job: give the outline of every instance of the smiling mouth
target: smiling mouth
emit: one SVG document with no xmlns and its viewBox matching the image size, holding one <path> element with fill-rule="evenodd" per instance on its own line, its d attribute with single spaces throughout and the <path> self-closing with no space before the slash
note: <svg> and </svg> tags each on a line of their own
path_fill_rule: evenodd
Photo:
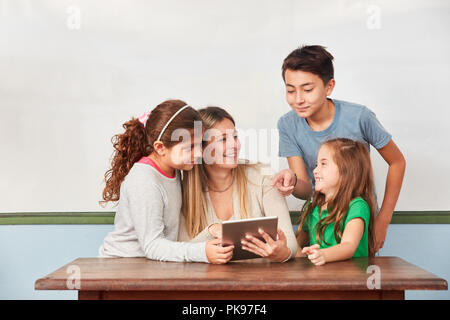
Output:
<svg viewBox="0 0 450 320">
<path fill-rule="evenodd" d="M 295 108 L 300 112 L 304 112 L 310 107 L 305 107 L 303 108 Z"/>
<path fill-rule="evenodd" d="M 224 157 L 229 157 L 233 158 L 236 157 L 237 154 L 235 153 L 231 153 L 233 154 L 225 154 Z"/>
<path fill-rule="evenodd" d="M 317 182 L 321 182 L 322 180 L 322 178 L 318 177 L 316 177 L 315 180 Z"/>
</svg>

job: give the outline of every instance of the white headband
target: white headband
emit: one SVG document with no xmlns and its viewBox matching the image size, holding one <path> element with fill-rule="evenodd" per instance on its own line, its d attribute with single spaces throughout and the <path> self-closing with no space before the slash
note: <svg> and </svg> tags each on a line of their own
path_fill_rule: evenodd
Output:
<svg viewBox="0 0 450 320">
<path fill-rule="evenodd" d="M 185 106 L 179 109 L 168 121 L 161 131 L 156 141 L 160 141 L 161 138 L 164 132 L 168 126 L 177 115 L 185 109 L 191 106 L 187 105 L 185 105 Z"/>
</svg>

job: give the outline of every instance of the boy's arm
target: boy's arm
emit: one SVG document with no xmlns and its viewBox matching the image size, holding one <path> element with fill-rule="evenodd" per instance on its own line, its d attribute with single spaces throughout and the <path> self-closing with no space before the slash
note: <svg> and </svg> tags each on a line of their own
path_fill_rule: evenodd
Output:
<svg viewBox="0 0 450 320">
<path fill-rule="evenodd" d="M 354 218 L 347 223 L 345 227 L 343 235 L 340 243 L 328 248 L 320 249 L 322 255 L 326 263 L 336 261 L 346 260 L 352 258 L 358 246 L 364 232 L 364 228 L 365 226 L 363 218 Z"/>
<path fill-rule="evenodd" d="M 302 230 L 298 230 L 297 233 L 296 237 L 298 245 L 298 250 L 296 256 L 297 257 L 305 257 L 305 254 L 302 253 L 302 248 L 309 245 L 309 233 Z"/>
<path fill-rule="evenodd" d="M 310 199 L 312 193 L 312 189 L 307 173 L 305 164 L 303 158 L 299 156 L 293 156 L 287 158 L 290 169 L 296 174 L 297 178 L 297 183 L 294 189 L 292 194 L 297 198 L 304 200 Z"/>
<path fill-rule="evenodd" d="M 386 146 L 377 150 L 384 159 L 389 165 L 386 181 L 384 197 L 380 211 L 375 221 L 374 229 L 375 241 L 375 252 L 376 252 L 383 247 L 386 236 L 387 230 L 391 220 L 395 206 L 397 202 L 402 184 L 406 165 L 406 161 L 401 152 L 392 139 L 391 139 Z"/>
<path fill-rule="evenodd" d="M 278 191 L 284 196 L 288 196 L 292 193 L 295 197 L 304 200 L 310 199 L 312 192 L 312 188 L 306 171 L 306 167 L 303 159 L 299 156 L 292 156 L 287 158 L 289 166 L 289 169 L 285 169 L 276 174 L 272 181 L 272 185 L 277 187 Z M 295 179 L 294 172 L 297 177 Z M 296 185 L 295 183 L 296 179 L 297 181 Z"/>
<path fill-rule="evenodd" d="M 273 180 L 273 186 L 276 186 L 281 195 L 286 196 L 290 195 L 292 192 L 295 197 L 304 200 L 309 199 L 312 193 L 312 189 L 310 183 L 307 173 L 305 163 L 303 159 L 303 152 L 296 142 L 293 136 L 295 132 L 292 132 L 292 124 L 288 123 L 285 117 L 281 117 L 278 121 L 277 125 L 279 133 L 279 156 L 287 158 L 290 169 L 283 170 L 276 175 Z"/>
</svg>

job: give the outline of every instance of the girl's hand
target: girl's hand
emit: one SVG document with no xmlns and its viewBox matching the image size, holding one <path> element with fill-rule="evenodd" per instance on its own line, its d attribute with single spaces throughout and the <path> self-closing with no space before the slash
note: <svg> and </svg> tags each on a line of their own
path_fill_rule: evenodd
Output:
<svg viewBox="0 0 450 320">
<path fill-rule="evenodd" d="M 221 244 L 221 239 L 213 239 L 215 240 L 211 240 L 206 243 L 206 253 L 208 261 L 213 264 L 224 264 L 226 263 L 232 258 L 234 246 L 233 245 L 224 247 L 219 246 L 220 242 Z"/>
<path fill-rule="evenodd" d="M 282 196 L 287 196 L 291 194 L 293 192 L 296 181 L 297 180 L 294 172 L 290 169 L 285 169 L 276 174 L 272 181 L 272 186 L 276 186 L 279 192 Z"/>
<path fill-rule="evenodd" d="M 326 263 L 323 253 L 318 244 L 314 244 L 314 245 L 308 247 L 304 247 L 301 252 L 304 254 L 306 254 L 308 258 L 313 264 L 317 266 L 322 265 Z"/>
<path fill-rule="evenodd" d="M 242 245 L 242 249 L 249 251 L 258 255 L 262 257 L 267 258 L 274 262 L 282 262 L 289 258 L 291 254 L 290 250 L 287 246 L 287 242 L 286 237 L 282 230 L 280 229 L 277 230 L 278 239 L 274 240 L 265 232 L 261 229 L 259 229 L 259 232 L 264 239 L 265 243 L 257 238 L 251 235 L 247 235 L 245 240 L 241 241 Z"/>
<path fill-rule="evenodd" d="M 208 229 L 208 231 L 213 237 L 218 238 L 222 238 L 222 227 L 220 223 L 213 223 Z"/>
</svg>

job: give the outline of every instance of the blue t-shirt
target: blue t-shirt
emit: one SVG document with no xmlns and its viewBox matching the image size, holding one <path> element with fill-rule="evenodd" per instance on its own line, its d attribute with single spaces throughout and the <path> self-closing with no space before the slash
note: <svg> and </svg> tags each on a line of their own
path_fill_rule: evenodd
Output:
<svg viewBox="0 0 450 320">
<path fill-rule="evenodd" d="M 298 156 L 302 157 L 305 163 L 308 176 L 314 190 L 315 182 L 313 172 L 316 166 L 317 158 L 317 154 L 321 144 L 325 141 L 336 138 L 347 138 L 365 143 L 370 151 L 370 144 L 377 149 L 383 148 L 390 140 L 392 136 L 385 130 L 372 111 L 365 106 L 335 99 L 331 99 L 335 106 L 335 112 L 333 120 L 330 126 L 326 129 L 322 131 L 313 131 L 304 118 L 299 117 L 295 111 L 291 110 L 280 118 L 278 122 L 279 138 L 279 157 L 285 157 Z"/>
</svg>

